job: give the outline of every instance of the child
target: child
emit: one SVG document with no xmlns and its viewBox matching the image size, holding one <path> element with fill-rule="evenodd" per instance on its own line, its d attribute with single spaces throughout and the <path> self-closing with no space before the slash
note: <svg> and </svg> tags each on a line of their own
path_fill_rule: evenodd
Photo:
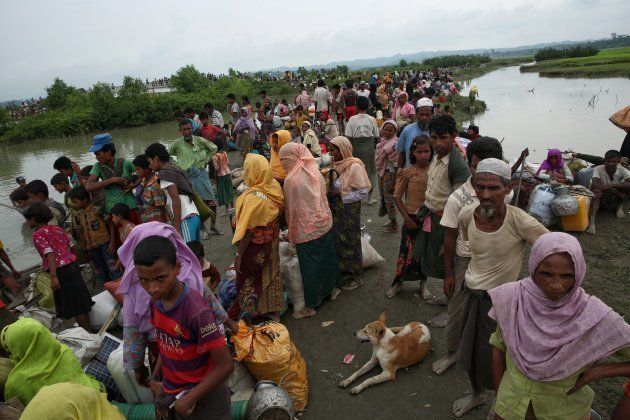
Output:
<svg viewBox="0 0 630 420">
<path fill-rule="evenodd" d="M 64 194 L 64 204 L 66 208 L 71 209 L 71 203 L 68 197 L 68 193 L 72 188 L 68 180 L 68 176 L 62 173 L 57 173 L 51 178 L 50 183 L 56 191 L 60 193 L 60 194 Z"/>
<path fill-rule="evenodd" d="M 60 227 L 47 225 L 54 216 L 49 207 L 42 203 L 34 203 L 25 211 L 24 216 L 29 226 L 34 229 L 33 236 L 33 244 L 42 258 L 42 265 L 44 270 L 49 273 L 53 292 L 57 316 L 63 319 L 75 318 L 76 322 L 87 331 L 91 332 L 88 315 L 93 304 L 89 293 L 82 278 L 80 269 L 76 262 L 76 255 L 70 251 L 72 243 L 69 237 Z"/>
<path fill-rule="evenodd" d="M 167 237 L 150 236 L 138 243 L 133 253 L 133 260 L 140 284 L 151 297 L 151 320 L 156 330 L 160 355 L 156 367 L 149 380 L 149 385 L 156 398 L 156 405 L 160 413 L 170 418 L 211 419 L 230 419 L 230 394 L 225 382 L 233 371 L 233 361 L 225 340 L 215 322 L 215 317 L 201 295 L 177 278 L 181 265 L 177 258 L 175 246 Z"/>
<path fill-rule="evenodd" d="M 216 171 L 217 179 L 217 196 L 218 206 L 226 205 L 226 211 L 233 207 L 234 194 L 229 165 L 229 158 L 227 152 L 227 146 L 225 138 L 221 137 L 217 139 L 218 151 L 213 158 L 212 162 Z"/>
<path fill-rule="evenodd" d="M 217 294 L 217 287 L 221 280 L 220 274 L 215 265 L 206 260 L 205 255 L 205 250 L 203 244 L 199 241 L 192 241 L 187 243 L 187 245 L 198 259 L 201 266 L 203 280 L 213 293 Z"/>
<path fill-rule="evenodd" d="M 63 206 L 48 196 L 49 194 L 48 188 L 44 182 L 40 180 L 35 180 L 30 182 L 26 186 L 26 193 L 28 194 L 30 203 L 40 202 L 50 207 L 53 215 L 49 224 L 63 227 L 66 217 L 66 212 Z"/>
<path fill-rule="evenodd" d="M 83 185 L 80 175 L 81 169 L 78 164 L 72 161 L 66 156 L 62 156 L 55 161 L 53 165 L 53 168 L 63 175 L 70 179 L 71 186 L 74 187 L 78 186 Z"/>
<path fill-rule="evenodd" d="M 104 190 L 100 189 L 89 193 L 91 203 L 100 208 L 104 209 L 105 201 Z M 93 165 L 88 165 L 81 170 L 80 174 L 80 178 L 84 186 L 87 181 L 89 177 L 90 173 L 93 168 Z"/>
<path fill-rule="evenodd" d="M 158 176 L 152 171 L 147 156 L 143 154 L 137 156 L 133 161 L 134 166 L 140 182 L 136 189 L 136 197 L 141 218 L 143 223 L 154 221 L 165 223 L 169 223 L 171 218 L 167 209 L 167 199 L 166 192 L 162 190 L 158 181 Z"/>
<path fill-rule="evenodd" d="M 82 231 L 87 251 L 99 281 L 103 283 L 116 280 L 123 275 L 115 267 L 116 261 L 114 254 L 116 250 L 115 237 L 115 228 L 108 215 L 104 215 L 102 209 L 96 206 L 89 201 L 89 195 L 83 186 L 72 188 L 72 190 L 67 194 L 72 203 L 72 207 L 76 210 L 75 218 L 78 225 Z"/>
<path fill-rule="evenodd" d="M 127 237 L 136 225 L 129 221 L 130 210 L 128 206 L 123 203 L 118 203 L 112 207 L 110 213 L 113 223 L 118 229 L 119 236 L 121 243 L 124 243 Z"/>
<path fill-rule="evenodd" d="M 14 190 L 10 195 L 10 199 L 14 205 L 19 211 L 23 213 L 26 209 L 30 203 L 30 201 L 27 193 L 25 187 Z"/>
</svg>

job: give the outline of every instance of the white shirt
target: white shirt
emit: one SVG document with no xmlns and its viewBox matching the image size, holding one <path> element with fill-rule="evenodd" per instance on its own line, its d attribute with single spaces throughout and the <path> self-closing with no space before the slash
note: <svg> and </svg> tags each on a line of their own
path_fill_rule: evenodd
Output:
<svg viewBox="0 0 630 420">
<path fill-rule="evenodd" d="M 602 186 L 608 186 L 622 183 L 626 182 L 630 182 L 630 172 L 626 169 L 620 164 L 618 164 L 612 179 L 612 181 L 606 171 L 605 166 L 603 165 L 596 166 L 593 171 L 593 178 L 599 178 Z"/>
<path fill-rule="evenodd" d="M 345 136 L 351 138 L 373 137 L 378 138 L 380 137 L 379 130 L 375 118 L 369 115 L 360 113 L 351 117 L 346 125 Z"/>
<path fill-rule="evenodd" d="M 224 122 L 223 116 L 222 115 L 219 111 L 215 109 L 212 114 L 211 117 L 211 121 L 212 125 L 213 125 L 223 128 Z"/>
<path fill-rule="evenodd" d="M 324 87 L 317 87 L 314 92 L 313 99 L 316 103 L 316 110 L 328 110 L 328 106 L 329 94 L 328 90 Z"/>
<path fill-rule="evenodd" d="M 181 221 L 194 214 L 199 214 L 199 213 L 191 197 L 184 195 L 180 194 L 179 196 L 181 205 Z M 168 191 L 167 192 L 167 187 L 174 184 L 170 182 L 164 180 L 160 180 L 160 187 L 166 192 L 167 198 L 167 205 L 172 216 L 173 213 L 172 200 Z"/>
<path fill-rule="evenodd" d="M 370 91 L 368 90 L 358 90 L 357 93 L 360 96 L 367 97 L 369 98 Z"/>
</svg>

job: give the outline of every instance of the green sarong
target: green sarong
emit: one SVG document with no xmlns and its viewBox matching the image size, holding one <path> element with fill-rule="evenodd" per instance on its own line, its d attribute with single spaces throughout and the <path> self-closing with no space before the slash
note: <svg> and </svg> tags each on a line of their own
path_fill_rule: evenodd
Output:
<svg viewBox="0 0 630 420">
<path fill-rule="evenodd" d="M 296 244 L 297 253 L 304 291 L 305 306 L 312 309 L 320 305 L 323 299 L 327 297 L 333 290 L 340 278 L 339 266 L 337 260 L 337 255 L 334 234 L 332 228 L 329 232 L 319 238 L 300 244 Z"/>
</svg>

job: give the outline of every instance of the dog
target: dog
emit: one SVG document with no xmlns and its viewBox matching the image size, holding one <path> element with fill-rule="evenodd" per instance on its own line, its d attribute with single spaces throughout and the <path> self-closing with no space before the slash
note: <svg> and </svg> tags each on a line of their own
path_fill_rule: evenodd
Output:
<svg viewBox="0 0 630 420">
<path fill-rule="evenodd" d="M 372 357 L 366 364 L 348 378 L 339 383 L 339 387 L 346 388 L 359 377 L 379 364 L 383 370 L 380 374 L 367 379 L 350 390 L 351 395 L 357 395 L 366 388 L 373 385 L 394 379 L 398 369 L 407 367 L 418 363 L 426 357 L 430 349 L 431 339 L 428 327 L 419 322 L 411 322 L 403 327 L 386 328 L 386 315 L 384 311 L 378 320 L 368 324 L 361 330 L 356 331 L 354 335 L 361 342 L 371 342 L 373 346 Z"/>
</svg>

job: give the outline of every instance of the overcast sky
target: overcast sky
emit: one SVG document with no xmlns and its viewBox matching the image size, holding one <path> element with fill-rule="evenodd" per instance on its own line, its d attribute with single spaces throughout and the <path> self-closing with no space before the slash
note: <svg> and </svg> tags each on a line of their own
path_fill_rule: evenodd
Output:
<svg viewBox="0 0 630 420">
<path fill-rule="evenodd" d="M 56 76 L 77 87 L 88 87 L 99 81 L 120 84 L 124 75 L 151 79 L 173 74 L 182 65 L 193 64 L 203 72 L 223 73 L 230 67 L 244 71 L 286 66 L 322 64 L 337 60 L 347 60 L 435 50 L 504 47 L 558 41 L 608 37 L 612 32 L 628 33 L 629 0 L 454 0 L 446 1 L 370 0 L 354 1 L 322 0 L 311 2 L 281 0 L 235 1 L 98 0 L 9 0 L 0 2 L 0 100 L 44 95 L 45 89 Z"/>
</svg>

